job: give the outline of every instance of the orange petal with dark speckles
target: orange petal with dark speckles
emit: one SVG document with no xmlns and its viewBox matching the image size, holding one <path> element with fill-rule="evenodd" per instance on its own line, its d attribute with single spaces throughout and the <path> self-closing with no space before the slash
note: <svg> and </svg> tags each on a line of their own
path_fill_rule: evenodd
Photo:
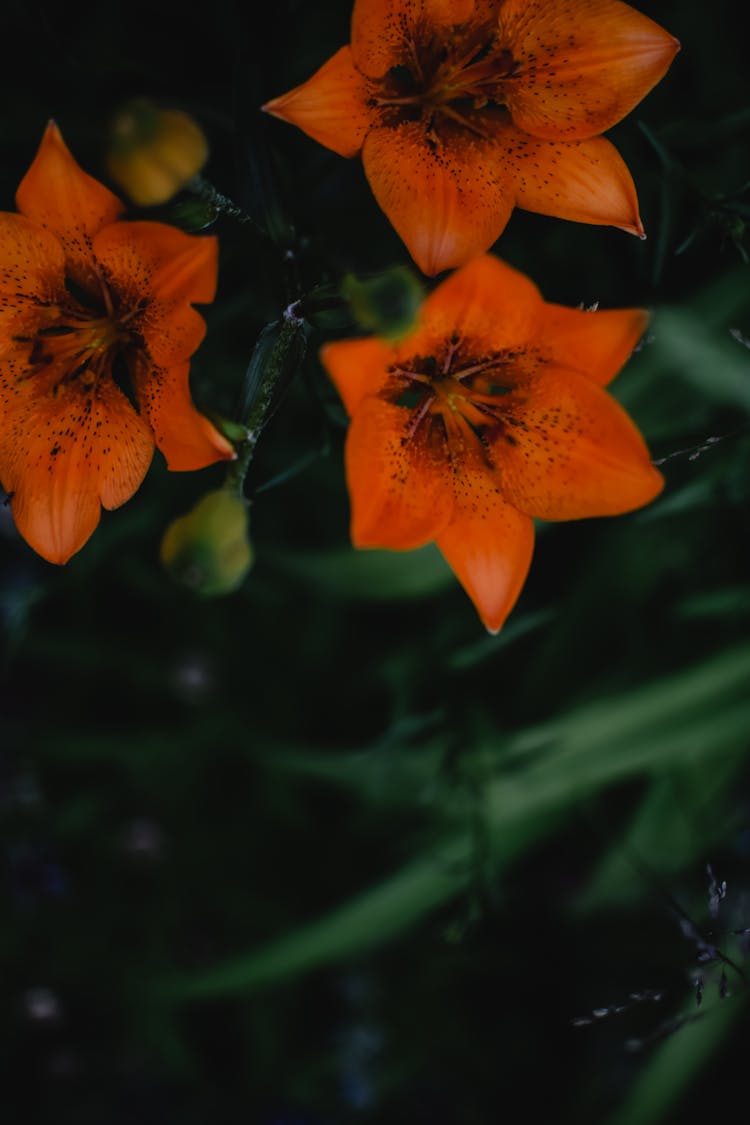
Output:
<svg viewBox="0 0 750 1125">
<path fill-rule="evenodd" d="M 424 545 L 441 532 L 450 520 L 454 505 L 449 457 L 444 439 L 434 439 L 436 429 L 426 420 L 413 436 L 408 436 L 412 411 L 374 397 L 367 397 L 360 402 L 350 427 L 346 444 L 346 472 L 352 507 L 351 534 L 354 546 L 410 549 Z"/>
<path fill-rule="evenodd" d="M 516 603 L 528 574 L 534 546 L 534 527 L 531 519 L 503 500 L 498 490 L 488 476 L 476 473 L 471 482 L 472 506 L 462 505 L 448 527 L 436 537 L 436 543 L 474 604 L 489 633 L 497 633 Z"/>
<path fill-rule="evenodd" d="M 486 254 L 471 261 L 448 277 L 428 295 L 421 308 L 417 327 L 411 335 L 399 345 L 399 353 L 405 357 L 409 354 L 431 354 L 430 347 L 439 344 L 442 349 L 446 341 L 454 337 L 471 342 L 477 353 L 518 347 L 527 342 L 535 331 L 538 317 L 543 307 L 543 301 L 538 289 L 529 278 L 494 256 Z"/>
<path fill-rule="evenodd" d="M 191 235 L 163 223 L 136 221 L 125 223 L 115 223 L 101 231 L 94 240 L 94 250 L 106 273 L 108 281 L 125 291 L 130 298 L 133 307 L 143 299 L 195 303 L 209 303 L 214 299 L 218 272 L 218 243 L 216 237 Z"/>
<path fill-rule="evenodd" d="M 353 64 L 350 46 L 342 48 L 309 79 L 287 93 L 269 101 L 262 107 L 264 111 L 298 127 L 313 139 L 344 157 L 355 157 L 359 152 L 368 130 L 378 120 L 378 110 L 369 102 L 370 91 L 366 80 Z"/>
<path fill-rule="evenodd" d="M 494 143 L 491 136 L 481 137 L 459 126 L 441 126 L 441 139 L 431 142 L 424 123 L 404 121 L 397 125 L 375 127 L 367 134 L 362 153 L 365 171 L 376 198 L 421 270 L 429 276 L 460 265 L 488 249 L 505 227 L 513 206 L 513 168 L 496 160 Z"/>
<path fill-rule="evenodd" d="M 546 303 L 541 306 L 535 342 L 552 363 L 575 370 L 602 386 L 606 386 L 617 374 L 627 361 L 647 327 L 649 315 L 643 308 L 587 311 Z"/>
<path fill-rule="evenodd" d="M 677 40 L 652 20 L 619 0 L 507 0 L 500 8 L 500 40 L 511 52 L 517 67 L 511 80 L 504 84 L 503 93 L 515 123 L 538 138 L 581 140 L 603 133 L 629 113 L 665 74 L 680 46 Z"/>
<path fill-rule="evenodd" d="M 585 376 L 547 365 L 538 377 L 504 397 L 505 415 L 515 421 L 505 421 L 500 434 L 494 439 L 491 451 L 505 499 L 527 515 L 548 520 L 562 520 L 621 514 L 645 505 L 661 491 L 664 479 L 652 464 L 642 436 L 623 408 L 605 391 Z"/>
<path fill-rule="evenodd" d="M 376 337 L 328 343 L 321 348 L 320 357 L 342 400 L 347 411 L 351 415 L 364 397 L 381 392 L 389 381 L 388 365 L 394 363 L 394 349 Z"/>
<path fill-rule="evenodd" d="M 106 272 L 110 286 L 126 306 L 136 310 L 133 326 L 143 338 L 154 364 L 159 367 L 181 362 L 193 354 L 205 336 L 205 321 L 189 302 L 210 302 L 213 298 L 217 276 L 217 243 L 215 238 L 191 236 L 163 224 L 148 222 L 115 223 L 101 231 L 94 241 L 96 254 Z"/>
<path fill-rule="evenodd" d="M 50 121 L 36 156 L 18 188 L 16 199 L 19 212 L 56 235 L 64 247 L 69 275 L 80 284 L 98 295 L 99 289 L 92 249 L 92 239 L 105 226 L 115 221 L 124 211 L 124 204 L 101 183 L 82 170 L 70 153 L 56 124 Z"/>
<path fill-rule="evenodd" d="M 152 428 L 157 446 L 166 459 L 169 470 L 188 471 L 202 468 L 221 460 L 232 460 L 236 454 L 233 446 L 193 404 L 189 387 L 189 362 L 177 363 L 165 369 L 150 365 L 139 355 L 131 370 L 140 409 Z"/>
<path fill-rule="evenodd" d="M 18 348 L 15 336 L 33 335 L 39 326 L 40 304 L 55 304 L 65 292 L 65 261 L 62 245 L 55 235 L 41 228 L 25 217 L 14 213 L 0 213 L 0 359 Z"/>
<path fill-rule="evenodd" d="M 481 23 L 490 19 L 500 6 L 499 0 L 355 0 L 352 18 L 351 42 L 354 62 L 362 73 L 373 78 L 381 78 L 394 66 L 413 64 L 414 57 L 429 44 L 436 30 L 444 41 L 449 40 L 452 28 L 471 22 Z"/>
<path fill-rule="evenodd" d="M 117 386 L 109 379 L 90 391 L 74 383 L 60 388 L 57 395 L 40 398 L 27 389 L 25 405 L 17 400 L 11 425 L 0 433 L 0 475 L 4 487 L 12 496 L 11 507 L 18 530 L 35 551 L 52 563 L 63 564 L 82 547 L 99 523 L 101 505 L 115 509 L 131 497 L 140 485 L 152 459 L 153 438 L 149 429 Z"/>
<path fill-rule="evenodd" d="M 630 172 L 614 146 L 604 138 L 569 143 L 534 139 L 510 126 L 505 132 L 498 155 L 515 179 L 515 202 L 523 209 L 559 218 L 597 225 L 611 225 L 643 238 L 644 234 L 639 213 L 637 195 Z"/>
</svg>

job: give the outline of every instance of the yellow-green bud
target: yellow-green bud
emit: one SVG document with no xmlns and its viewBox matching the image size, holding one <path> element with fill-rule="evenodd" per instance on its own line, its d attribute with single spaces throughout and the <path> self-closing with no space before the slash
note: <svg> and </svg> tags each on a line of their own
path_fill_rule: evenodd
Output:
<svg viewBox="0 0 750 1125">
<path fill-rule="evenodd" d="M 179 110 L 161 109 L 146 99 L 136 99 L 124 105 L 112 122 L 110 129 L 110 141 L 107 163 L 109 174 L 135 203 L 142 206 L 156 205 L 168 201 L 200 171 L 208 157 L 208 145 L 202 130 L 189 115 Z"/>
<path fill-rule="evenodd" d="M 220 596 L 235 591 L 242 583 L 252 565 L 253 554 L 249 538 L 249 502 L 235 492 L 224 489 L 208 493 L 185 515 L 175 520 L 167 529 L 162 541 L 160 553 L 163 564 L 172 577 L 181 584 L 206 597 Z"/>
</svg>

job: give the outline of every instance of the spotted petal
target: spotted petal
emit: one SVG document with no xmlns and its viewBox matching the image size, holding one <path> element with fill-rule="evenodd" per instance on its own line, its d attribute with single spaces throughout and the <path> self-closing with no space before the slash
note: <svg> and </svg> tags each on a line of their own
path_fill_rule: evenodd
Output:
<svg viewBox="0 0 750 1125">
<path fill-rule="evenodd" d="M 427 418 L 415 432 L 411 431 L 412 411 L 373 396 L 362 400 L 352 421 L 346 443 L 346 472 L 352 507 L 351 535 L 354 546 L 409 549 L 426 544 L 445 528 L 453 512 L 453 496 L 450 464 L 444 436 L 437 425 L 431 426 Z"/>
<path fill-rule="evenodd" d="M 543 304 L 539 290 L 526 276 L 492 255 L 485 254 L 474 259 L 450 275 L 430 293 L 422 305 L 416 330 L 398 346 L 400 356 L 436 354 L 435 349 L 443 350 L 449 340 L 468 344 L 475 356 L 521 346 L 534 335 Z"/>
<path fill-rule="evenodd" d="M 354 67 L 350 46 L 342 48 L 307 81 L 263 105 L 265 111 L 302 129 L 308 136 L 344 157 L 354 157 L 360 152 L 365 135 L 378 118 L 378 113 L 371 99 L 370 87 L 363 75 Z"/>
<path fill-rule="evenodd" d="M 98 295 L 99 283 L 92 247 L 93 237 L 105 226 L 115 221 L 125 209 L 123 203 L 103 185 L 81 169 L 70 153 L 56 124 L 50 121 L 35 158 L 18 188 L 15 200 L 21 213 L 57 236 L 64 247 L 69 276 L 92 293 Z"/>
<path fill-rule="evenodd" d="M 550 3 L 546 0 L 505 0 L 501 7 L 499 24 L 500 40 L 511 51 L 516 67 L 513 78 L 504 84 L 504 97 L 517 126 L 536 136 L 551 139 L 584 140 L 604 132 L 630 112 L 664 75 L 679 48 L 679 42 L 652 20 L 619 0 L 567 0 L 563 3 Z"/>
<path fill-rule="evenodd" d="M 611 142 L 601 137 L 572 143 L 537 140 L 510 126 L 498 134 L 498 158 L 505 163 L 514 179 L 515 202 L 520 208 L 554 217 L 597 225 L 611 225 L 640 237 L 644 236 L 635 187 L 626 165 Z"/>
<path fill-rule="evenodd" d="M 195 406 L 192 400 L 189 387 L 189 362 L 175 363 L 167 367 L 160 367 L 150 362 L 147 356 L 139 353 L 133 361 L 131 368 L 140 409 L 152 428 L 157 446 L 165 457 L 169 469 L 175 471 L 188 471 L 202 468 L 221 460 L 229 460 L 235 457 L 234 447 Z"/>
<path fill-rule="evenodd" d="M 190 302 L 208 303 L 214 298 L 217 274 L 217 242 L 215 238 L 191 236 L 164 224 L 149 222 L 114 223 L 100 232 L 94 240 L 94 248 L 109 285 L 125 314 L 131 317 L 130 323 L 143 339 L 150 356 L 158 367 L 190 358 L 205 336 L 205 321 L 191 306 Z"/>
<path fill-rule="evenodd" d="M 610 395 L 585 376 L 548 365 L 538 377 L 504 397 L 503 406 L 506 420 L 492 444 L 492 458 L 498 469 L 504 498 L 527 515 L 551 521 L 621 514 L 645 505 L 661 491 L 664 479 L 652 465 L 644 441 L 628 415 Z"/>
<path fill-rule="evenodd" d="M 508 504 L 494 491 L 484 496 L 477 488 L 477 500 L 483 499 L 481 516 L 473 513 L 457 517 L 437 538 L 436 543 L 475 606 L 484 625 L 490 633 L 497 633 L 514 607 L 525 582 L 532 558 L 534 537 L 533 521 Z"/>
<path fill-rule="evenodd" d="M 617 374 L 627 361 L 647 327 L 649 313 L 642 309 L 623 309 L 587 311 L 546 303 L 540 309 L 535 344 L 553 364 L 578 371 L 602 386 L 607 385 Z"/>
<path fill-rule="evenodd" d="M 413 64 L 437 32 L 441 39 L 448 42 L 462 25 L 486 22 L 500 7 L 498 0 L 355 0 L 352 18 L 351 40 L 354 63 L 361 72 L 371 78 L 382 78 L 392 67 Z"/>
<path fill-rule="evenodd" d="M 504 229 L 512 209 L 514 192 L 512 166 L 496 159 L 494 140 L 488 135 L 479 135 L 457 124 L 442 125 L 439 138 L 433 138 L 423 122 L 402 120 L 397 124 L 372 128 L 365 141 L 362 154 L 365 171 L 376 198 L 421 270 L 430 276 L 457 266 L 486 251 Z"/>
<path fill-rule="evenodd" d="M 384 390 L 389 380 L 388 366 L 394 362 L 394 349 L 375 337 L 371 338 L 342 341 L 327 344 L 320 350 L 320 357 L 342 400 L 347 411 L 351 415 L 365 396 L 379 394 Z"/>
<path fill-rule="evenodd" d="M 60 387 L 55 395 L 39 396 L 28 383 L 22 400 L 20 391 L 0 430 L 0 479 L 12 498 L 11 507 L 18 531 L 36 551 L 50 562 L 62 564 L 81 548 L 99 523 L 101 506 L 114 509 L 130 498 L 139 486 L 151 462 L 154 440 L 148 427 L 114 383 L 106 379 L 92 389 L 74 383 Z"/>
<path fill-rule="evenodd" d="M 21 215 L 9 213 L 0 213 L 0 358 L 18 350 L 20 338 L 33 336 L 40 325 L 40 309 L 56 303 L 64 293 L 65 261 L 62 245 L 52 232 L 45 230 Z"/>
</svg>

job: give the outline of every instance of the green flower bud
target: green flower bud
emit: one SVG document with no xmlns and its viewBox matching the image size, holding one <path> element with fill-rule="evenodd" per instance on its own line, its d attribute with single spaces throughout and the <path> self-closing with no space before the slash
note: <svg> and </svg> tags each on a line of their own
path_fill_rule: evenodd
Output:
<svg viewBox="0 0 750 1125">
<path fill-rule="evenodd" d="M 250 569 L 254 557 L 249 538 L 249 502 L 235 492 L 222 489 L 207 494 L 186 514 L 169 525 L 163 538 L 160 551 L 162 563 L 175 580 L 201 596 L 210 597 L 219 596 L 233 592 L 240 586 Z"/>
<path fill-rule="evenodd" d="M 349 303 L 352 312 L 361 327 L 391 341 L 397 341 L 413 329 L 423 298 L 423 289 L 419 280 L 408 268 L 400 266 L 388 270 L 372 278 L 361 279 L 351 275 L 346 276 L 341 285 L 341 294 Z"/>
</svg>

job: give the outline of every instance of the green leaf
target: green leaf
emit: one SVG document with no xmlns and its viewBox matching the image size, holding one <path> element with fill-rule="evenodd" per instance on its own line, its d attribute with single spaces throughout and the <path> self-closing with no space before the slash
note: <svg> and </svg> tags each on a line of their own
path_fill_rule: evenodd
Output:
<svg viewBox="0 0 750 1125">
<path fill-rule="evenodd" d="M 607 1121 L 605 1125 L 650 1125 L 664 1120 L 666 1114 L 686 1093 L 691 1085 L 721 1046 L 744 1007 L 740 997 L 721 1000 L 717 997 L 707 997 L 701 1012 L 696 1014 L 694 1003 L 684 1014 L 691 1022 L 683 1023 L 649 1058 L 622 1105 Z"/>
<path fill-rule="evenodd" d="M 626 832 L 607 853 L 597 867 L 585 891 L 578 897 L 574 909 L 583 912 L 631 903 L 642 895 L 645 885 L 654 878 L 667 877 L 698 863 L 705 855 L 706 849 L 720 842 L 730 826 L 716 820 L 715 810 L 743 767 L 743 754 L 738 752 L 721 761 L 712 760 L 707 767 L 701 762 L 698 768 L 678 769 L 654 780 Z"/>
<path fill-rule="evenodd" d="M 747 355 L 729 336 L 707 326 L 704 320 L 689 309 L 670 308 L 659 311 L 653 327 L 654 335 L 651 352 L 656 363 L 674 368 L 685 379 L 694 383 L 706 396 L 750 410 L 750 363 Z"/>
<path fill-rule="evenodd" d="M 481 796 L 481 814 L 494 849 L 494 870 L 500 871 L 531 844 L 555 828 L 561 815 L 575 813 L 584 797 L 602 787 L 628 778 L 733 755 L 745 748 L 750 721 L 750 702 L 746 690 L 750 674 L 750 646 L 724 654 L 657 684 L 574 711 L 556 721 L 477 748 L 478 753 L 492 755 L 496 750 L 503 772 L 489 781 Z M 464 888 L 473 877 L 473 836 L 469 827 L 370 890 L 324 916 L 263 947 L 207 971 L 173 981 L 167 993 L 174 1000 L 236 993 L 355 955 L 395 936 Z"/>
<path fill-rule="evenodd" d="M 458 891 L 465 881 L 469 855 L 465 842 L 458 841 L 427 858 L 418 860 L 385 881 L 325 916 L 256 952 L 242 955 L 202 974 L 177 980 L 167 987 L 167 994 L 179 1000 L 239 993 L 359 953 L 407 928 Z"/>
<path fill-rule="evenodd" d="M 322 552 L 275 552 L 271 557 L 271 564 L 323 591 L 328 595 L 345 600 L 386 601 L 433 596 L 447 588 L 455 581 L 451 571 L 437 547 L 431 544 L 411 552 L 394 552 L 379 550 L 357 550 L 346 548 Z"/>
</svg>

